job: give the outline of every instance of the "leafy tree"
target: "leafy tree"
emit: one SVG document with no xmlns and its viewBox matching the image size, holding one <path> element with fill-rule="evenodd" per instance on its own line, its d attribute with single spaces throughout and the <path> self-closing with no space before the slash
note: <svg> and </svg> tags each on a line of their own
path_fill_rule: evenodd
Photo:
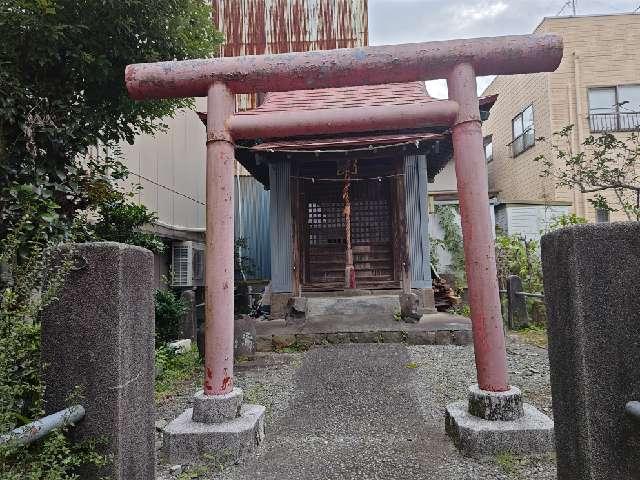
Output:
<svg viewBox="0 0 640 480">
<path fill-rule="evenodd" d="M 130 228 L 124 241 L 154 247 L 153 243 L 139 231 L 140 222 L 153 218 L 145 208 L 129 205 L 126 195 L 115 188 L 114 183 L 127 177 L 128 172 L 118 160 L 117 144 L 123 141 L 132 142 L 136 134 L 156 132 L 164 127 L 160 119 L 192 103 L 188 100 L 134 102 L 126 94 L 123 69 L 130 63 L 211 56 L 222 37 L 212 27 L 209 3 L 204 0 L 0 0 L 0 193 L 0 400 L 0 432 L 4 432 L 43 414 L 38 312 L 54 298 L 73 262 L 70 256 L 55 266 L 52 248 L 60 242 L 95 238 L 123 240 L 123 228 Z M 27 448 L 0 448 L 0 478 L 54 480 L 77 478 L 74 471 L 79 464 L 103 462 L 89 451 L 79 451 L 60 431 Z M 82 219 L 86 210 L 98 214 L 93 226 Z"/>
<path fill-rule="evenodd" d="M 92 239 L 117 242 L 140 246 L 148 249 L 155 253 L 162 253 L 165 249 L 165 245 L 155 234 L 142 231 L 143 226 L 153 223 L 157 218 L 156 214 L 148 210 L 146 206 L 133 203 L 128 200 L 126 195 L 117 192 L 98 206 L 97 212 L 100 218 L 92 225 L 87 227 L 89 235 L 84 239 Z"/>
<path fill-rule="evenodd" d="M 130 63 L 211 56 L 222 37 L 214 30 L 210 17 L 210 3 L 200 0 L 3 0 L 0 4 L 0 150 L 0 238 L 21 218 L 26 208 L 35 209 L 38 217 L 53 234 L 65 228 L 78 210 L 90 208 L 100 202 L 111 184 L 125 174 L 112 155 L 112 148 L 121 141 L 132 142 L 137 133 L 152 133 L 163 127 L 161 118 L 172 114 L 176 108 L 190 106 L 190 100 L 171 100 L 135 102 L 128 97 L 124 83 L 124 69 Z"/>
<path fill-rule="evenodd" d="M 590 135 L 582 142 L 583 148 L 578 152 L 572 151 L 570 139 L 573 128 L 573 124 L 555 133 L 550 143 L 553 154 L 549 156 L 542 155 L 534 159 L 543 165 L 542 176 L 554 178 L 558 186 L 576 189 L 583 193 L 592 195 L 588 200 L 596 209 L 624 212 L 629 220 L 640 220 L 640 133 L 633 132 L 624 137 L 610 133 L 604 133 L 598 136 Z M 548 141 L 542 137 L 540 141 Z M 606 196 L 609 191 L 612 195 Z"/>
</svg>

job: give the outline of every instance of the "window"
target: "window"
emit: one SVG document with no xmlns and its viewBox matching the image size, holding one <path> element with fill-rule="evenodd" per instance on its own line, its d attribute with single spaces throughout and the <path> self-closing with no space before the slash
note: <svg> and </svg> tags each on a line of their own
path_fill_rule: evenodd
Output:
<svg viewBox="0 0 640 480">
<path fill-rule="evenodd" d="M 640 85 L 623 85 L 619 86 L 592 88 L 588 89 L 589 113 L 590 130 L 595 133 L 600 132 L 625 131 L 632 131 L 640 128 Z"/>
<path fill-rule="evenodd" d="M 513 140 L 511 144 L 514 157 L 520 154 L 530 148 L 535 144 L 535 137 L 534 120 L 533 105 L 530 105 L 512 120 L 512 126 Z"/>
<path fill-rule="evenodd" d="M 493 159 L 492 135 L 487 135 L 489 136 L 484 137 L 483 142 L 484 146 L 485 158 L 487 162 L 487 163 L 492 161 Z"/>
</svg>

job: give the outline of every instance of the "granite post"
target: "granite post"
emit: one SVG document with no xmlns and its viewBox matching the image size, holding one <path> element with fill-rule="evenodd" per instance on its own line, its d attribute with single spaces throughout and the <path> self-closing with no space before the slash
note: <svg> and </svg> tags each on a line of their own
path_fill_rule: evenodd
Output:
<svg viewBox="0 0 640 480">
<path fill-rule="evenodd" d="M 507 280 L 508 316 L 508 327 L 513 330 L 525 327 L 529 325 L 527 310 L 526 297 L 517 293 L 523 291 L 522 280 L 516 275 L 508 275 Z"/>
<path fill-rule="evenodd" d="M 191 290 L 184 290 L 179 297 L 187 304 L 187 312 L 182 316 L 181 331 L 181 338 L 186 339 L 191 339 L 193 343 L 197 341 L 196 309 L 195 291 Z"/>
<path fill-rule="evenodd" d="M 70 431 L 75 440 L 98 439 L 100 449 L 113 458 L 100 472 L 87 469 L 80 478 L 88 480 L 104 476 L 116 480 L 153 480 L 155 476 L 154 397 L 154 363 L 153 254 L 146 249 L 115 243 L 105 242 L 81 244 L 63 248 L 74 248 L 77 266 L 68 276 L 55 302 L 42 312 L 42 357 L 44 365 L 45 405 L 47 415 L 63 409 L 76 394 L 81 396 L 73 402 L 82 404 L 87 412 L 85 418 Z"/>
<path fill-rule="evenodd" d="M 640 276 L 640 221 L 608 224 L 594 224 L 564 228 L 544 236 L 542 242 L 545 300 L 548 318 L 549 352 L 556 436 L 558 478 L 564 480 L 595 480 L 605 479 L 628 480 L 640 478 L 640 426 L 635 426 L 625 415 L 625 403 L 640 399 Z"/>
</svg>

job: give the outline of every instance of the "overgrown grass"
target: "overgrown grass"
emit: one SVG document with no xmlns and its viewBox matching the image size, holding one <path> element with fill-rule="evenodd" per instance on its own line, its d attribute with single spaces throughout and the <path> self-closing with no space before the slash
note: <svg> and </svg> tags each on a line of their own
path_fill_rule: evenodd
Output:
<svg viewBox="0 0 640 480">
<path fill-rule="evenodd" d="M 525 342 L 538 347 L 543 348 L 548 348 L 548 343 L 547 330 L 545 326 L 537 325 L 532 325 L 517 331 L 514 333 L 519 336 Z"/>
<path fill-rule="evenodd" d="M 555 454 L 529 455 L 517 455 L 507 452 L 495 455 L 495 461 L 502 471 L 510 478 L 520 480 L 529 480 L 530 476 L 530 470 L 544 464 L 555 463 Z"/>
<path fill-rule="evenodd" d="M 183 353 L 177 353 L 164 346 L 156 349 L 156 367 L 159 371 L 155 383 L 155 394 L 157 400 L 161 400 L 169 396 L 176 391 L 181 384 L 192 379 L 202 372 L 202 363 L 195 345 L 189 350 Z"/>
</svg>

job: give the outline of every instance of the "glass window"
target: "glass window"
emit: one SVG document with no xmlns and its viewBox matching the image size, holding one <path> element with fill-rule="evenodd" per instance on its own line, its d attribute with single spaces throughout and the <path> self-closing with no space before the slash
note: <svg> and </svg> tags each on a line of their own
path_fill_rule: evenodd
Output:
<svg viewBox="0 0 640 480">
<path fill-rule="evenodd" d="M 513 139 L 512 144 L 513 157 L 518 155 L 534 145 L 535 141 L 534 113 L 532 104 L 530 105 L 512 120 Z"/>
<path fill-rule="evenodd" d="M 616 92 L 615 88 L 597 88 L 589 90 L 589 109 L 591 114 L 601 114 L 616 113 L 615 103 L 616 105 Z"/>
<path fill-rule="evenodd" d="M 520 114 L 514 118 L 512 122 L 513 124 L 513 134 L 514 138 L 516 138 L 523 134 L 522 114 Z"/>
<path fill-rule="evenodd" d="M 615 87 L 607 87 L 591 88 L 588 90 L 590 127 L 592 132 L 631 131 L 640 128 L 640 85 L 622 85 Z"/>
<path fill-rule="evenodd" d="M 493 159 L 492 135 L 487 135 L 489 136 L 484 137 L 483 143 L 484 143 L 485 158 L 487 162 L 487 163 L 492 161 Z"/>
</svg>

